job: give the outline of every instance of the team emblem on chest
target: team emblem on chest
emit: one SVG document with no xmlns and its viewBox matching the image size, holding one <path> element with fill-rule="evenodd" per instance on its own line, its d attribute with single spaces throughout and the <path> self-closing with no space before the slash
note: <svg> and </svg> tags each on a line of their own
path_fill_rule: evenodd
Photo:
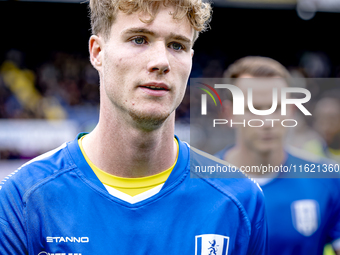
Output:
<svg viewBox="0 0 340 255">
<path fill-rule="evenodd" d="M 292 214 L 293 225 L 296 230 L 300 233 L 305 236 L 310 236 L 318 229 L 319 221 L 319 205 L 317 201 L 309 199 L 304 199 L 306 200 L 298 200 L 293 202 L 291 206 Z"/>
<path fill-rule="evenodd" d="M 203 235 L 195 236 L 195 255 L 226 255 L 228 254 L 229 242 L 229 237 L 220 235 L 212 234 L 205 234 Z"/>
</svg>

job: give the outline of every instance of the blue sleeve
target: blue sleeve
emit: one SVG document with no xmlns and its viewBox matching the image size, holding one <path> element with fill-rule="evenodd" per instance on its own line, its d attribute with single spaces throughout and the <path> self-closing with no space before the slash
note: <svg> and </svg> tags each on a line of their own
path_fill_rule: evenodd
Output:
<svg viewBox="0 0 340 255">
<path fill-rule="evenodd" d="M 332 179 L 333 183 L 335 184 L 332 190 L 333 198 L 332 204 L 329 209 L 333 211 L 331 216 L 330 225 L 330 229 L 328 233 L 328 237 L 331 241 L 333 247 L 335 251 L 340 251 L 340 179 L 338 178 L 334 178 L 336 179 Z"/>
<path fill-rule="evenodd" d="M 251 231 L 248 251 L 247 254 L 250 255 L 264 255 L 268 254 L 268 250 L 267 235 L 268 232 L 267 221 L 265 206 L 265 201 L 264 196 L 262 190 L 257 192 L 256 200 L 257 198 L 256 206 L 253 210 L 253 218 L 251 224 Z"/>
<path fill-rule="evenodd" d="M 24 219 L 23 210 L 23 205 L 19 190 L 11 179 L 1 183 L 0 187 L 0 255 L 21 255 L 28 254 L 27 246 L 27 242 Z"/>
<path fill-rule="evenodd" d="M 247 254 L 252 255 L 264 255 L 268 254 L 267 243 L 267 225 L 265 217 L 263 220 L 259 222 L 254 226 L 252 228 L 252 232 L 249 247 Z"/>
</svg>

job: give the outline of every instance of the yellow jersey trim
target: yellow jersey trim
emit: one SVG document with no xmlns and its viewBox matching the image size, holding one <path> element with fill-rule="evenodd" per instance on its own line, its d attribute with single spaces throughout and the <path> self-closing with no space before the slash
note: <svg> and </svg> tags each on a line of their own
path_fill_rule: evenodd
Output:
<svg viewBox="0 0 340 255">
<path fill-rule="evenodd" d="M 178 157 L 179 145 L 177 139 L 174 138 L 177 146 L 177 152 L 176 159 L 174 163 L 171 167 L 164 171 L 154 175 L 144 177 L 136 178 L 127 178 L 115 176 L 108 173 L 104 171 L 99 168 L 89 159 L 84 150 L 82 144 L 82 139 L 86 136 L 82 136 L 78 141 L 79 146 L 83 155 L 87 162 L 94 172 L 98 178 L 102 183 L 118 190 L 126 194 L 131 196 L 135 196 L 151 189 L 161 184 L 164 184 L 167 179 L 171 173 L 177 162 Z"/>
</svg>

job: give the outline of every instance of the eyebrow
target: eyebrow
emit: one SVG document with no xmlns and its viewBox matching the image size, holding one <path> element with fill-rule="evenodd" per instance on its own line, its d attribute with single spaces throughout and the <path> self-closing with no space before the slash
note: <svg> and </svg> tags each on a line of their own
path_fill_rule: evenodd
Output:
<svg viewBox="0 0 340 255">
<path fill-rule="evenodd" d="M 172 33 L 171 32 L 170 37 L 176 40 L 178 40 L 188 43 L 192 44 L 192 40 L 191 40 L 188 38 L 184 36 L 177 34 Z"/>
<path fill-rule="evenodd" d="M 149 29 L 136 27 L 137 28 L 130 28 L 122 31 L 121 34 L 148 34 L 154 36 L 157 34 Z M 186 43 L 192 44 L 192 40 L 182 35 L 173 33 L 170 33 L 169 38 L 182 41 Z"/>
<path fill-rule="evenodd" d="M 141 33 L 146 34 L 155 35 L 155 33 L 148 29 L 142 28 L 138 28 L 139 27 L 135 28 L 130 28 L 122 31 L 121 34 L 130 34 Z"/>
</svg>

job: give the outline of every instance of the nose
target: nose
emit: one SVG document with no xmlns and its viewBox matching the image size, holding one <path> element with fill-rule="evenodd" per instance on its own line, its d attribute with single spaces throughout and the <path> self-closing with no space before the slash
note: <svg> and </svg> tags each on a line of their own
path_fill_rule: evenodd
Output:
<svg viewBox="0 0 340 255">
<path fill-rule="evenodd" d="M 152 47 L 152 52 L 150 52 L 150 58 L 147 67 L 148 72 L 153 73 L 161 74 L 165 74 L 170 72 L 170 68 L 169 57 L 168 55 L 169 53 L 166 46 L 163 43 L 159 42 L 160 43 L 155 43 Z"/>
</svg>

